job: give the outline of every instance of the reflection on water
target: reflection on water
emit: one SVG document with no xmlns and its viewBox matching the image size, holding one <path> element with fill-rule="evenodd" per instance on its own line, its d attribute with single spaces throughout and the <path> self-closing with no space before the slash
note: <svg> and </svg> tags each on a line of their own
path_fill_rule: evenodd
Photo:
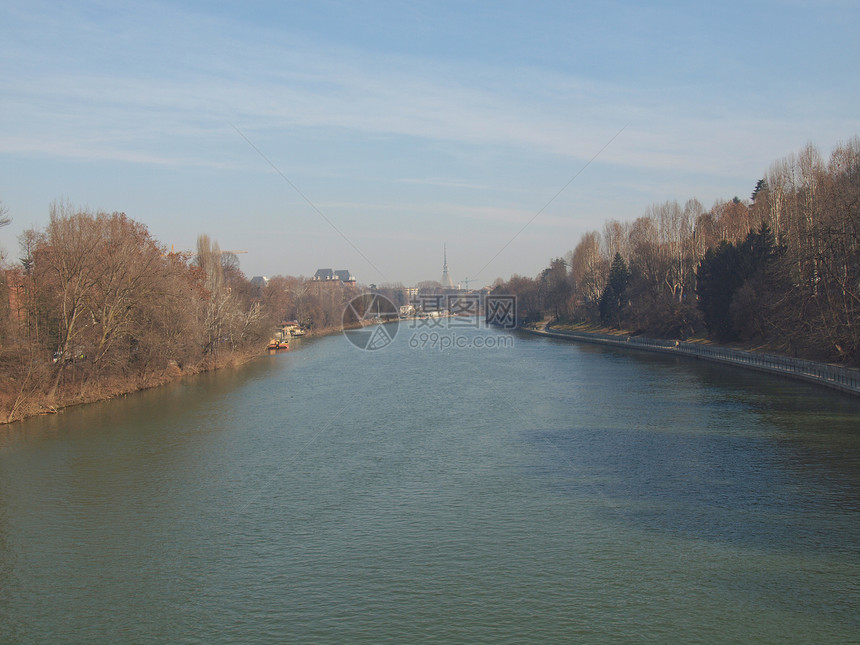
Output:
<svg viewBox="0 0 860 645">
<path fill-rule="evenodd" d="M 513 349 L 415 350 L 405 328 L 388 349 L 364 353 L 339 336 L 303 342 L 301 350 L 263 358 L 239 370 L 204 375 L 168 387 L 0 429 L 0 642 L 558 642 L 848 642 L 858 634 L 860 402 L 810 385 L 704 363 L 516 335 Z M 492 330 L 457 330 L 458 335 L 496 334 Z"/>
</svg>

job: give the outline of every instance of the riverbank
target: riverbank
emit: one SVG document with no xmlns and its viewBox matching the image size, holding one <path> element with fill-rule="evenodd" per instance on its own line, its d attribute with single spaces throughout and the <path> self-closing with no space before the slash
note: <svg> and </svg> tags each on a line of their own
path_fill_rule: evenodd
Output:
<svg viewBox="0 0 860 645">
<path fill-rule="evenodd" d="M 6 425 L 34 417 L 59 413 L 68 408 L 117 398 L 170 384 L 187 377 L 217 370 L 234 368 L 271 353 L 264 347 L 224 353 L 217 359 L 182 365 L 171 362 L 163 369 L 132 377 L 113 376 L 103 380 L 86 381 L 71 391 L 51 394 L 47 384 L 53 381 L 49 366 L 37 366 L 21 383 L 15 384 L 14 391 L 0 392 L 0 425 Z M 326 327 L 308 331 L 302 338 L 318 338 L 336 334 L 342 331 L 341 327 Z"/>
<path fill-rule="evenodd" d="M 130 377 L 113 376 L 105 379 L 95 379 L 81 383 L 71 391 L 52 393 L 46 385 L 54 380 L 44 366 L 41 370 L 36 369 L 12 392 L 0 392 L 0 425 L 6 425 L 34 417 L 58 413 L 70 407 L 108 400 L 163 386 L 187 377 L 207 372 L 238 367 L 264 354 L 266 350 L 254 348 L 240 351 L 233 351 L 216 359 L 181 366 L 174 362 L 169 363 L 164 369 Z"/>
<path fill-rule="evenodd" d="M 715 345 L 649 338 L 622 334 L 606 334 L 589 331 L 554 329 L 546 322 L 535 328 L 520 328 L 526 333 L 572 341 L 606 345 L 628 349 L 678 355 L 696 359 L 711 361 L 807 381 L 860 397 L 860 370 L 806 360 L 758 352 L 734 349 Z"/>
</svg>

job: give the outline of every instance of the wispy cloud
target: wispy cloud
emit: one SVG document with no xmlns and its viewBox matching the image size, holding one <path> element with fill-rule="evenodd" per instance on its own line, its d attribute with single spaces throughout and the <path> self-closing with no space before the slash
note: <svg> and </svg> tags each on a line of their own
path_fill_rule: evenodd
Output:
<svg viewBox="0 0 860 645">
<path fill-rule="evenodd" d="M 374 24 L 353 24 L 361 10 L 346 2 L 259 5 L 254 12 L 227 4 L 181 8 L 174 3 L 86 0 L 74 3 L 35 0 L 0 7 L 4 36 L 0 43 L 0 161 L 14 169 L 21 159 L 62 169 L 80 160 L 93 177 L 105 166 L 133 187 L 149 181 L 153 169 L 180 175 L 202 193 L 233 193 L 237 203 L 255 203 L 261 190 L 271 192 L 257 210 L 277 213 L 259 223 L 261 227 L 302 208 L 268 169 L 229 125 L 233 123 L 334 221 L 363 235 L 384 221 L 387 240 L 423 239 L 434 233 L 425 221 L 483 236 L 494 226 L 494 251 L 537 212 L 624 124 L 625 132 L 535 222 L 523 237 L 551 231 L 534 246 L 536 254 L 580 230 L 599 228 L 606 217 L 629 218 L 641 214 L 651 200 L 744 196 L 771 162 L 811 140 L 824 149 L 860 130 L 857 83 L 829 67 L 849 66 L 858 46 L 843 37 L 857 12 L 837 3 L 820 10 L 789 2 L 773 17 L 782 31 L 755 35 L 724 29 L 746 5 L 728 3 L 683 13 L 621 2 L 610 15 L 596 3 L 580 9 L 561 2 L 541 12 L 506 10 L 485 25 L 486 11 L 466 2 L 454 9 L 392 4 Z M 48 202 L 63 183 L 60 169 L 33 197 Z M 95 201 L 106 191 L 95 177 L 83 199 Z M 237 208 L 214 200 L 200 207 L 210 214 Z M 818 44 L 798 53 L 799 33 Z M 829 73 L 840 82 L 818 80 Z M 755 18 L 768 12 L 754 5 Z M 195 201 L 182 192 L 178 201 Z"/>
<path fill-rule="evenodd" d="M 432 177 L 427 178 L 400 178 L 393 180 L 398 183 L 418 185 L 437 186 L 452 188 L 460 188 L 472 190 L 490 190 L 489 184 L 477 184 L 455 179 L 451 179 Z"/>
<path fill-rule="evenodd" d="M 493 146 L 585 159 L 637 110 L 643 128 L 661 124 L 656 110 L 643 105 L 636 92 L 605 82 L 537 69 L 503 69 L 485 65 L 419 60 L 406 56 L 379 56 L 338 46 L 320 46 L 304 41 L 277 43 L 270 37 L 256 47 L 231 36 L 227 25 L 209 20 L 179 51 L 192 53 L 216 42 L 224 43 L 223 53 L 206 58 L 192 56 L 193 67 L 178 65 L 154 76 L 147 68 L 113 70 L 107 62 L 94 69 L 73 67 L 56 72 L 47 67 L 18 71 L 9 66 L 2 77 L 5 87 L 14 88 L 7 97 L 7 128 L 0 127 L 0 150 L 156 163 L 212 164 L 211 154 L 195 156 L 187 151 L 200 147 L 199 142 L 216 138 L 224 123 L 234 119 L 243 130 L 269 137 L 288 136 L 294 128 L 331 130 L 436 141 L 442 145 Z M 654 164 L 654 148 L 627 148 L 623 157 L 606 154 L 607 161 L 632 165 Z M 666 153 L 657 163 L 689 168 L 689 159 Z M 151 54 L 144 32 L 133 46 L 141 58 Z M 191 16 L 167 15 L 163 23 L 188 21 Z M 663 145 L 670 145 L 676 138 L 662 126 Z M 92 37 L 114 39 L 99 31 Z"/>
</svg>

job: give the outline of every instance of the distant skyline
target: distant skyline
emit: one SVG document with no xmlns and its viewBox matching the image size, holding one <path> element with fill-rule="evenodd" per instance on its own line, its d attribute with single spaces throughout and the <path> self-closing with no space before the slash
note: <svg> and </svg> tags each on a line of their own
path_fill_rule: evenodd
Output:
<svg viewBox="0 0 860 645">
<path fill-rule="evenodd" d="M 224 248 L 248 250 L 239 257 L 245 275 L 312 275 L 320 267 L 348 268 L 361 284 L 439 280 L 445 243 L 452 282 L 480 286 L 515 273 L 532 276 L 610 218 L 632 221 L 654 203 L 697 197 L 707 209 L 718 199 L 747 198 L 772 163 L 812 142 L 823 154 L 860 132 L 859 2 L 715 2 L 700 6 L 679 2 L 346 2 L 41 2 L 0 2 L 0 197 L 14 222 L 0 231 L 0 245 L 12 260 L 18 256 L 17 236 L 28 227 L 44 227 L 54 199 L 95 210 L 120 211 L 145 224 L 164 245 L 193 250 L 198 233 L 206 233 Z"/>
</svg>

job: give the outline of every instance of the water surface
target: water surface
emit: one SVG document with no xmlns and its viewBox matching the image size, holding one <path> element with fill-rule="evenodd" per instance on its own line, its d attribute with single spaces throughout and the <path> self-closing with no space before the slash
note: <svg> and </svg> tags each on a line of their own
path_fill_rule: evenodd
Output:
<svg viewBox="0 0 860 645">
<path fill-rule="evenodd" d="M 512 347 L 447 349 L 410 347 L 409 339 L 421 331 L 403 325 L 391 347 L 363 352 L 340 336 L 307 341 L 288 353 L 263 358 L 239 370 L 204 375 L 167 387 L 0 429 L 0 642 L 176 642 L 180 643 L 315 642 L 606 642 L 759 642 L 828 643 L 860 640 L 860 402 L 843 395 L 798 382 L 700 362 L 516 335 Z M 468 341 L 502 333 L 483 329 L 456 329 Z"/>
</svg>

